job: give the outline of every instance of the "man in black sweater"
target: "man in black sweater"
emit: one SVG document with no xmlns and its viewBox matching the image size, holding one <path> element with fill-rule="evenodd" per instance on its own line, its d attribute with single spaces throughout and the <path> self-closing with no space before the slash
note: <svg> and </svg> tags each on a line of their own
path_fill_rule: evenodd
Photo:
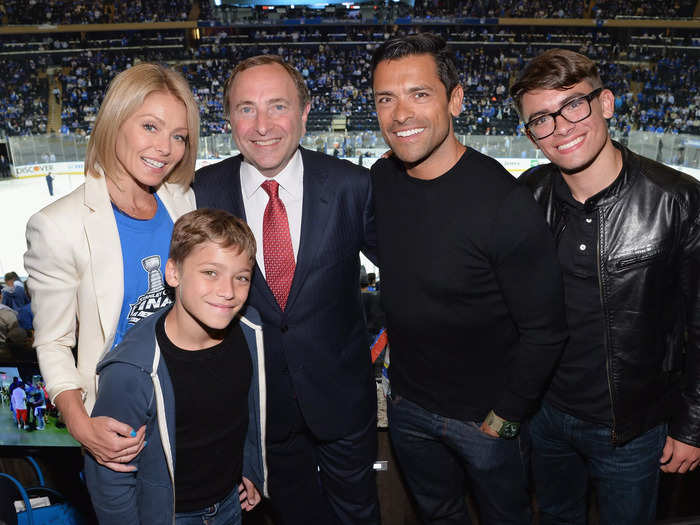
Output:
<svg viewBox="0 0 700 525">
<path fill-rule="evenodd" d="M 426 523 L 470 523 L 464 499 L 465 477 L 470 480 L 484 525 L 529 524 L 531 515 L 528 487 L 528 433 L 518 432 L 535 406 L 556 364 L 566 337 L 561 277 L 552 240 L 539 210 L 526 190 L 495 160 L 457 142 L 451 120 L 460 113 L 463 95 L 452 56 L 442 39 L 429 33 L 391 39 L 377 49 L 372 62 L 374 95 L 380 129 L 394 156 L 378 161 L 372 168 L 383 300 L 391 349 L 389 420 L 391 437 L 399 462 Z"/>
<path fill-rule="evenodd" d="M 700 184 L 693 178 L 634 153 L 609 138 L 607 120 L 614 115 L 614 94 L 604 86 L 594 63 L 585 56 L 569 50 L 551 49 L 530 61 L 510 90 L 529 137 L 552 163 L 531 168 L 519 180 L 532 191 L 554 233 L 563 274 L 570 336 L 540 410 L 532 419 L 533 468 L 541 524 L 586 524 L 588 482 L 595 484 L 601 524 L 644 525 L 655 522 L 660 471 L 680 473 L 695 469 L 700 462 L 700 229 Z M 681 369 L 685 375 L 683 383 L 679 382 Z"/>
</svg>

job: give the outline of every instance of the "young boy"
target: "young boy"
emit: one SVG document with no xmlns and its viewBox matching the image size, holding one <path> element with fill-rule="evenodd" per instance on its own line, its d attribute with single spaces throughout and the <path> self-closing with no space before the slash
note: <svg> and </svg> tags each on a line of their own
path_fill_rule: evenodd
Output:
<svg viewBox="0 0 700 525">
<path fill-rule="evenodd" d="M 262 330 L 259 314 L 250 307 L 240 314 L 248 295 L 256 251 L 254 236 L 244 222 L 221 210 L 202 209 L 185 214 L 175 224 L 164 276 L 174 291 L 174 304 L 135 325 L 119 345 L 98 363 L 98 396 L 91 416 L 111 416 L 136 428 L 146 424 L 146 445 L 132 463 L 130 471 L 116 472 L 101 465 L 91 456 L 86 456 L 85 474 L 94 507 L 101 524 L 240 524 L 242 508 L 249 511 L 261 500 L 256 486 L 266 493 L 266 468 L 264 454 L 265 393 Z"/>
</svg>

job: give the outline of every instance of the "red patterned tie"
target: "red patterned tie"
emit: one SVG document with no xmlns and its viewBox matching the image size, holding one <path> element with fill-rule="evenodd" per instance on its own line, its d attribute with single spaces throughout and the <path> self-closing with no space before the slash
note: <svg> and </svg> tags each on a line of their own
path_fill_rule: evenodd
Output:
<svg viewBox="0 0 700 525">
<path fill-rule="evenodd" d="M 270 197 L 263 216 L 263 252 L 266 280 L 281 309 L 285 309 L 295 269 L 295 262 L 289 227 L 288 219 L 285 207 L 278 195 L 279 184 L 273 180 L 267 180 L 260 185 Z"/>
</svg>

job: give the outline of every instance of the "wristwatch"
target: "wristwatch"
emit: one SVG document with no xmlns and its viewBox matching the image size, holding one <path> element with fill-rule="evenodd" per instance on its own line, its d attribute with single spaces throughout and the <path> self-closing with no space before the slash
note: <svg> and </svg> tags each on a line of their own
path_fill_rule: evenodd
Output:
<svg viewBox="0 0 700 525">
<path fill-rule="evenodd" d="M 495 414 L 493 410 L 491 410 L 486 417 L 485 422 L 489 427 L 497 433 L 500 438 L 507 439 L 513 439 L 518 435 L 520 428 L 520 423 L 508 421 Z"/>
</svg>

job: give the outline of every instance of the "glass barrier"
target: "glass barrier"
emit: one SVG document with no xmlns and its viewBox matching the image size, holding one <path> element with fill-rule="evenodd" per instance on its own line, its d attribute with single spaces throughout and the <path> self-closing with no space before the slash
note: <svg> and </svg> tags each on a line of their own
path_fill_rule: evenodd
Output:
<svg viewBox="0 0 700 525">
<path fill-rule="evenodd" d="M 679 134 L 663 134 L 648 132 L 634 131 L 624 136 L 616 130 L 610 130 L 613 138 L 628 146 L 632 150 L 642 155 L 667 164 L 684 166 L 696 169 L 700 167 L 700 136 Z M 54 134 L 16 137 L 7 138 L 13 165 L 18 166 L 54 162 L 84 161 L 88 136 Z M 329 132 L 309 132 L 300 142 L 305 148 L 345 157 L 356 157 L 361 153 L 375 156 L 388 149 L 380 133 L 374 131 L 352 132 Z M 526 136 L 485 135 L 458 135 L 460 141 L 487 155 L 500 158 L 527 158 L 536 159 L 544 157 Z M 202 159 L 224 158 L 238 152 L 230 135 L 213 135 L 200 138 L 198 156 Z"/>
<path fill-rule="evenodd" d="M 71 162 L 84 160 L 88 137 L 75 134 L 64 135 L 60 134 L 49 134 L 45 135 L 35 135 L 7 137 L 12 163 L 17 166 L 54 162 Z"/>
</svg>

